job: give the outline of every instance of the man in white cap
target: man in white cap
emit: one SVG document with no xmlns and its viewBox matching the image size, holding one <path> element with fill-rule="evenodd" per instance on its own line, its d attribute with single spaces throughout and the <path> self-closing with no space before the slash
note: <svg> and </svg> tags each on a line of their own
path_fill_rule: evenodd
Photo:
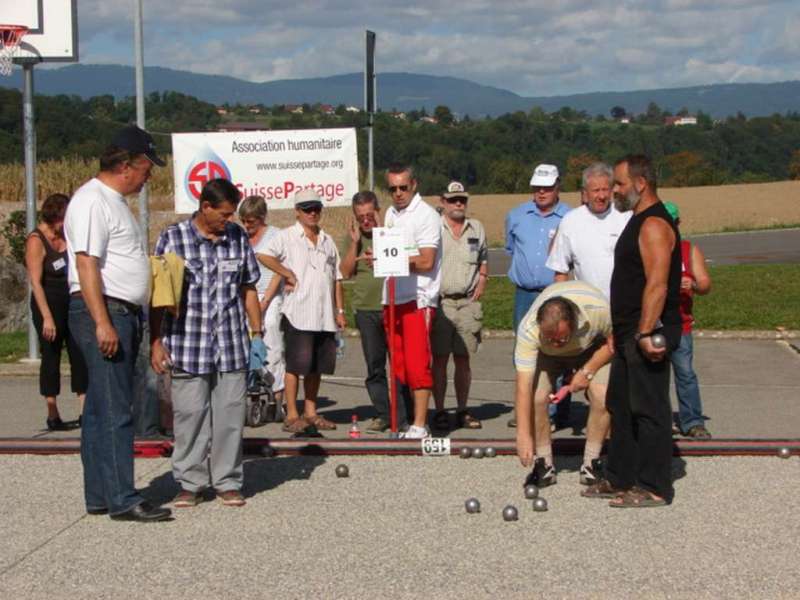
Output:
<svg viewBox="0 0 800 600">
<path fill-rule="evenodd" d="M 431 335 L 433 357 L 434 397 L 436 412 L 433 419 L 434 429 L 441 431 L 449 430 L 449 419 L 444 407 L 447 384 L 447 364 L 452 353 L 454 364 L 454 382 L 457 404 L 457 426 L 470 429 L 481 428 L 481 422 L 467 411 L 467 403 L 471 381 L 470 356 L 478 351 L 481 339 L 483 313 L 480 299 L 485 289 L 488 275 L 488 251 L 484 227 L 478 220 L 465 217 L 469 194 L 460 182 L 452 181 L 440 198 L 441 209 L 442 259 L 439 307 L 436 312 Z"/>
<path fill-rule="evenodd" d="M 506 243 L 505 248 L 511 259 L 508 277 L 516 287 L 514 302 L 513 325 L 515 336 L 520 323 L 538 296 L 546 287 L 554 282 L 555 272 L 546 266 L 551 241 L 555 235 L 562 219 L 571 208 L 559 201 L 559 193 L 560 181 L 558 168 L 550 164 L 539 164 L 534 170 L 530 183 L 532 194 L 532 199 L 511 210 L 506 217 L 505 228 Z M 516 427 L 516 419 L 512 418 L 507 424 L 511 427 Z M 562 401 L 561 406 L 567 407 L 566 401 Z"/>
<path fill-rule="evenodd" d="M 335 424 L 317 413 L 317 399 L 322 374 L 334 374 L 336 359 L 336 331 L 345 327 L 345 320 L 339 255 L 335 242 L 319 225 L 323 206 L 321 199 L 312 187 L 297 192 L 295 196 L 296 223 L 271 239 L 259 261 L 285 279 L 281 324 L 284 338 L 286 368 L 284 395 L 286 403 L 286 415 L 283 430 L 292 433 L 301 433 L 311 427 L 321 430 L 331 430 L 337 428 Z M 298 412 L 297 403 L 299 380 L 303 376 L 305 396 L 302 416 Z"/>
</svg>

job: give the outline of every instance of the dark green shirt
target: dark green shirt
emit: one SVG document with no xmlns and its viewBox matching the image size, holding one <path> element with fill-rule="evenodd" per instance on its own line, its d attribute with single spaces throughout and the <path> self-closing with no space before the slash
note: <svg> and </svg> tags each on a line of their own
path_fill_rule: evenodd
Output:
<svg viewBox="0 0 800 600">
<path fill-rule="evenodd" d="M 352 293 L 351 305 L 353 310 L 372 311 L 382 310 L 382 298 L 383 278 L 376 278 L 373 274 L 373 268 L 364 261 L 357 261 L 351 287 Z M 365 236 L 362 231 L 355 256 L 360 256 L 367 250 L 372 248 L 372 238 Z M 353 241 L 348 237 L 345 244 L 347 251 Z"/>
</svg>

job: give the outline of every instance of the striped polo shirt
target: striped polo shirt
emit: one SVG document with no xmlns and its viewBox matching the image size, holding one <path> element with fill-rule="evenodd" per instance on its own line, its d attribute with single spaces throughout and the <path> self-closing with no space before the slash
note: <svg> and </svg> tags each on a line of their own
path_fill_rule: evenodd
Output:
<svg viewBox="0 0 800 600">
<path fill-rule="evenodd" d="M 572 280 L 551 284 L 540 294 L 520 324 L 517 333 L 514 359 L 516 370 L 520 372 L 533 372 L 536 368 L 539 351 L 549 356 L 577 356 L 592 346 L 598 338 L 607 338 L 612 332 L 610 306 L 603 292 L 586 282 Z M 557 348 L 550 345 L 540 338 L 540 332 L 536 317 L 539 308 L 544 302 L 555 297 L 562 297 L 577 307 L 578 317 L 578 325 L 569 342 L 562 347 Z"/>
</svg>

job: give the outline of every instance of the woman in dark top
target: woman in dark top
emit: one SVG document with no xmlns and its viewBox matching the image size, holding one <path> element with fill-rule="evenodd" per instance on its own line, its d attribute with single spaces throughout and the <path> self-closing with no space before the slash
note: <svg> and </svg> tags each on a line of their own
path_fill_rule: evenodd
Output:
<svg viewBox="0 0 800 600">
<path fill-rule="evenodd" d="M 31 306 L 33 321 L 38 335 L 41 352 L 40 379 L 40 394 L 46 398 L 48 412 L 46 422 L 49 431 L 70 429 L 60 418 L 57 401 L 60 390 L 60 363 L 62 347 L 66 343 L 71 369 L 71 388 L 78 396 L 81 408 L 88 384 L 87 368 L 79 349 L 68 329 L 69 288 L 67 278 L 67 258 L 66 241 L 63 235 L 63 224 L 69 198 L 62 194 L 53 194 L 46 199 L 42 207 L 39 225 L 29 235 L 26 241 L 25 262 L 32 289 Z"/>
</svg>

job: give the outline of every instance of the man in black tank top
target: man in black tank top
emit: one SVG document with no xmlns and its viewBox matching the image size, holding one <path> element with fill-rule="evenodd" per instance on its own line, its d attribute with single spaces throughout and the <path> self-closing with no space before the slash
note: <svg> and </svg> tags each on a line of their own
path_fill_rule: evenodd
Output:
<svg viewBox="0 0 800 600">
<path fill-rule="evenodd" d="M 649 158 L 634 154 L 617 162 L 614 171 L 614 200 L 618 210 L 633 210 L 633 216 L 620 236 L 615 249 L 615 265 L 611 282 L 611 307 L 615 352 L 612 362 L 607 401 L 613 424 L 608 456 L 607 479 L 595 485 L 588 495 L 611 497 L 610 505 L 617 507 L 655 506 L 671 503 L 674 494 L 671 477 L 672 442 L 668 352 L 677 347 L 681 333 L 679 294 L 681 273 L 680 236 L 657 194 L 655 172 Z M 651 336 L 658 333 L 666 337 L 666 346 L 658 347 Z"/>
</svg>

